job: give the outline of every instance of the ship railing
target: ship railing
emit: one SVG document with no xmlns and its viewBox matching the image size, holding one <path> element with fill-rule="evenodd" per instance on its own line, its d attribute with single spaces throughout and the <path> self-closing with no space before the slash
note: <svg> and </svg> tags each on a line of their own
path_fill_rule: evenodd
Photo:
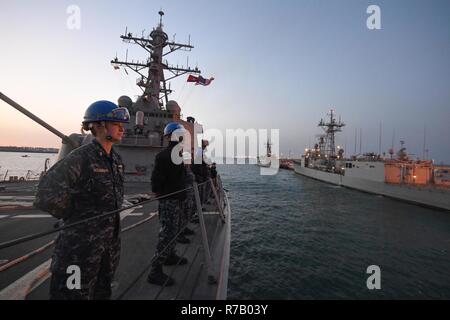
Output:
<svg viewBox="0 0 450 320">
<path fill-rule="evenodd" d="M 33 170 L 28 169 L 25 174 L 25 170 L 11 170 L 7 169 L 5 173 L 0 172 L 0 182 L 13 182 L 32 181 L 36 181 L 40 180 L 41 176 L 49 169 L 50 158 L 46 158 L 44 164 L 40 166 Z M 0 168 L 1 170 L 1 165 Z"/>
<path fill-rule="evenodd" d="M 8 248 L 53 234 L 60 231 L 76 227 L 85 223 L 112 216 L 124 211 L 172 196 L 193 189 L 194 193 L 196 207 L 199 220 L 202 244 L 208 275 L 208 283 L 213 284 L 217 283 L 217 274 L 214 268 L 208 241 L 208 236 L 198 188 L 208 184 L 211 188 L 220 218 L 223 224 L 226 222 L 224 210 L 227 204 L 225 193 L 219 174 L 214 182 L 213 178 L 201 183 L 194 182 L 192 186 L 161 196 L 146 200 L 115 210 L 103 213 L 99 215 L 81 220 L 73 223 L 60 226 L 48 231 L 32 234 L 12 240 L 0 243 L 0 250 Z M 153 262 L 165 253 L 165 252 L 181 234 L 185 227 L 181 227 L 177 233 L 161 251 L 159 254 L 153 256 L 150 262 L 146 267 L 135 279 L 117 298 L 121 300 L 150 268 Z M 51 241 L 42 247 L 12 261 L 4 265 L 0 266 L 0 272 L 4 271 L 21 263 L 38 253 L 40 253 L 54 245 L 55 240 Z M 126 231 L 142 223 L 138 223 L 134 225 L 123 229 L 120 232 Z M 156 300 L 167 285 L 165 283 L 156 296 Z M 143 222 L 149 221 L 153 217 L 148 217 Z M 199 253 L 197 249 L 194 260 Z"/>
<path fill-rule="evenodd" d="M 38 181 L 43 171 L 39 171 L 27 170 L 26 174 L 23 170 L 18 170 L 14 171 L 6 170 L 6 172 L 4 173 L 0 173 L 0 182 L 13 182 L 34 181 Z"/>
</svg>

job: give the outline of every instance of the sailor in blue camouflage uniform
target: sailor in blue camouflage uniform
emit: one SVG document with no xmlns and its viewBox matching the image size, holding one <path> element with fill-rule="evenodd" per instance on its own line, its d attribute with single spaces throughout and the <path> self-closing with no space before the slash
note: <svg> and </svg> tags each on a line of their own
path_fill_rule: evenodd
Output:
<svg viewBox="0 0 450 320">
<path fill-rule="evenodd" d="M 45 211 L 62 220 L 65 225 L 73 223 L 121 208 L 123 200 L 123 181 L 124 167 L 120 156 L 111 145 L 120 141 L 124 131 L 123 124 L 128 123 L 130 117 L 127 109 L 118 107 L 115 103 L 102 100 L 91 104 L 86 111 L 82 129 L 91 131 L 94 137 L 93 141 L 76 149 L 54 165 L 40 181 L 34 204 L 37 208 Z M 57 237 L 51 267 L 50 299 L 109 299 L 111 295 L 111 284 L 120 258 L 120 217 L 118 213 L 99 218 L 62 230 Z M 80 287 L 76 287 L 76 281 L 72 282 L 74 274 L 70 266 L 77 266 L 80 271 Z"/>
<path fill-rule="evenodd" d="M 186 199 L 185 182 L 185 168 L 182 160 L 182 140 L 186 131 L 181 124 L 174 122 L 169 122 L 164 129 L 164 136 L 170 141 L 167 147 L 155 156 L 155 163 L 151 178 L 152 190 L 157 197 L 166 196 L 159 200 L 158 208 L 160 225 L 159 237 L 156 250 L 152 262 L 151 270 L 148 276 L 147 281 L 152 284 L 169 286 L 174 284 L 174 280 L 163 272 L 163 265 L 187 264 L 187 259 L 176 254 L 175 247 L 176 243 L 175 239 L 179 229 L 179 221 L 184 209 L 184 200 Z"/>
<path fill-rule="evenodd" d="M 200 184 L 199 189 L 200 200 L 202 205 L 206 203 L 209 199 L 210 193 L 211 191 L 209 183 L 203 183 L 208 181 L 210 177 L 210 170 L 209 166 L 211 162 L 209 158 L 206 155 L 206 149 L 209 144 L 209 140 L 202 140 L 201 144 L 201 148 L 198 148 L 196 153 L 195 158 L 194 164 L 192 169 L 196 179 L 197 183 Z"/>
</svg>

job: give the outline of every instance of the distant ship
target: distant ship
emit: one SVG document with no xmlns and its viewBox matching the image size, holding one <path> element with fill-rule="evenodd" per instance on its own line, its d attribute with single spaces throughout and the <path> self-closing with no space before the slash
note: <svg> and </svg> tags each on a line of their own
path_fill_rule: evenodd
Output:
<svg viewBox="0 0 450 320">
<path fill-rule="evenodd" d="M 300 160 L 294 160 L 294 171 L 299 174 L 325 182 L 412 203 L 423 206 L 441 209 L 450 210 L 450 167 L 437 166 L 430 160 L 412 160 L 401 143 L 403 147 L 398 151 L 395 158 L 393 148 L 389 149 L 390 158 L 372 153 L 368 153 L 348 158 L 344 157 L 344 149 L 335 146 L 335 133 L 340 132 L 345 125 L 340 119 L 337 121 L 331 109 L 328 122 L 321 120 L 318 126 L 324 129 L 325 134 L 319 137 L 319 140 L 312 149 L 305 149 L 305 153 Z"/>
<path fill-rule="evenodd" d="M 292 159 L 280 159 L 279 167 L 280 169 L 293 170 L 294 168 L 294 164 Z"/>
</svg>

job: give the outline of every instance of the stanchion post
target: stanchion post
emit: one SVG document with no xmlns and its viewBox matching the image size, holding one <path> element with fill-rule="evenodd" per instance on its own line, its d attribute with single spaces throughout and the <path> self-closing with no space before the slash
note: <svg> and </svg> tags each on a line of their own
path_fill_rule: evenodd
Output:
<svg viewBox="0 0 450 320">
<path fill-rule="evenodd" d="M 217 283 L 211 257 L 207 236 L 205 223 L 198 189 L 198 184 L 194 180 L 193 185 L 195 199 L 196 203 L 197 211 L 199 218 L 200 228 L 202 237 L 202 241 L 208 274 L 208 282 L 211 284 Z"/>
<path fill-rule="evenodd" d="M 211 190 L 212 188 L 213 193 L 219 212 L 222 222 L 225 223 L 225 216 L 223 212 L 223 209 L 222 204 L 220 200 L 216 189 L 213 182 L 212 178 L 209 178 L 209 181 L 211 185 Z"/>
</svg>

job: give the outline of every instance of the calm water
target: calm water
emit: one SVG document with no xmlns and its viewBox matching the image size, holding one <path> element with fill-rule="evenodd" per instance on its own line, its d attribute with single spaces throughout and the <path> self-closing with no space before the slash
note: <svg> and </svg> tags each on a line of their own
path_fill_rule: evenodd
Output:
<svg viewBox="0 0 450 320">
<path fill-rule="evenodd" d="M 407 298 L 450 298 L 450 213 L 431 210 L 380 197 L 319 182 L 282 170 L 275 176 L 261 176 L 256 165 L 221 165 L 218 170 L 229 193 L 233 211 L 230 271 L 228 298 L 233 299 L 286 299 Z M 24 153 L 0 152 L 0 181 L 8 168 L 11 174 L 23 176 L 29 169 L 37 173 L 43 170 L 45 159 L 50 158 L 53 165 L 56 161 L 56 154 L 42 154 L 28 153 L 29 157 L 21 157 Z M 381 269 L 381 290 L 368 290 L 366 286 L 367 275 L 366 270 L 369 265 L 378 265 Z"/>
<path fill-rule="evenodd" d="M 224 165 L 219 168 L 225 186 L 230 192 L 233 213 L 229 292 L 229 299 L 313 299 L 384 298 L 388 299 L 403 298 L 450 298 L 450 213 L 435 211 L 364 193 L 326 184 L 297 175 L 290 171 L 280 171 L 276 176 L 261 176 L 256 165 Z M 368 265 L 378 265 L 381 270 L 381 290 L 368 290 L 365 283 L 370 275 L 366 273 Z"/>
<path fill-rule="evenodd" d="M 49 153 L 33 153 L 11 152 L 0 152 L 0 181 L 3 181 L 7 170 L 8 170 L 7 180 L 9 176 L 13 176 L 26 177 L 28 170 L 31 170 L 32 176 L 38 176 L 44 169 L 46 157 L 50 159 L 50 165 L 52 165 L 56 162 L 57 158 L 57 154 Z M 21 157 L 24 155 L 28 155 L 28 157 Z"/>
</svg>

